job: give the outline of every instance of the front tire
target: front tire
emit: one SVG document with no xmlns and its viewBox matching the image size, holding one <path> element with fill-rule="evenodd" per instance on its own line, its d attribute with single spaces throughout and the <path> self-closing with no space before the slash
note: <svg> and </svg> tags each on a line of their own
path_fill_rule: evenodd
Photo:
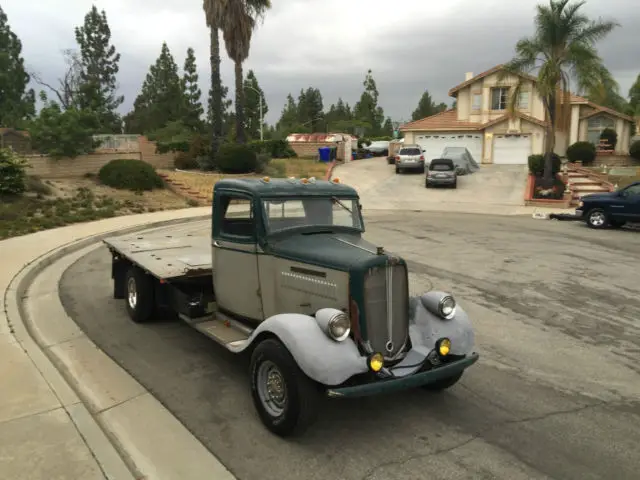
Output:
<svg viewBox="0 0 640 480">
<path fill-rule="evenodd" d="M 587 218 L 586 220 L 587 224 L 590 228 L 599 229 L 605 228 L 609 225 L 609 220 L 607 214 L 602 209 L 598 208 L 594 208 L 587 213 Z"/>
<path fill-rule="evenodd" d="M 268 339 L 261 342 L 254 350 L 251 359 L 251 388 L 254 405 L 264 425 L 272 432 L 279 436 L 284 437 L 301 434 L 315 422 L 321 398 L 321 390 L 319 385 L 313 381 L 302 372 L 291 354 L 281 342 L 275 339 Z"/>
<path fill-rule="evenodd" d="M 125 277 L 126 301 L 127 312 L 132 320 L 137 323 L 144 323 L 149 321 L 154 311 L 155 301 L 153 278 L 146 274 L 138 267 L 132 266 L 128 270 Z"/>
<path fill-rule="evenodd" d="M 422 388 L 426 390 L 436 392 L 440 392 L 445 390 L 451 387 L 457 383 L 461 378 L 464 372 L 460 372 L 460 373 L 453 376 L 442 379 L 434 383 L 423 385 Z"/>
</svg>

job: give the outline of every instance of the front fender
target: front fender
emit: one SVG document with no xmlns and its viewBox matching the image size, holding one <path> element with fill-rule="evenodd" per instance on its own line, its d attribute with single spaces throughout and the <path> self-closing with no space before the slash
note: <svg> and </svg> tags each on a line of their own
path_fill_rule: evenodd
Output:
<svg viewBox="0 0 640 480">
<path fill-rule="evenodd" d="M 349 338 L 341 342 L 337 342 L 328 337 L 321 329 L 313 317 L 301 314 L 288 313 L 275 315 L 264 320 L 237 351 L 242 351 L 249 347 L 261 333 L 268 332 L 278 337 L 290 352 L 301 370 L 310 378 L 324 385 L 331 386 L 339 385 L 354 375 L 368 371 L 366 358 L 362 356 L 353 340 Z"/>
<path fill-rule="evenodd" d="M 448 320 L 444 319 L 428 310 L 423 303 L 431 304 L 440 292 L 430 292 L 420 296 L 410 298 L 410 305 L 411 312 L 410 321 L 410 336 L 413 346 L 421 345 L 430 351 L 435 348 L 437 340 L 443 337 L 449 338 L 451 342 L 451 355 L 467 355 L 473 352 L 475 341 L 474 331 L 468 315 L 458 303 L 455 316 Z"/>
</svg>

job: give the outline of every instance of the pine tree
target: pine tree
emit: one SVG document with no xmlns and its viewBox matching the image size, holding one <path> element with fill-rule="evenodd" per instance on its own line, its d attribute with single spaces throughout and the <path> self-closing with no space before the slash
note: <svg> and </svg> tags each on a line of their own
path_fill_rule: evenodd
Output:
<svg viewBox="0 0 640 480">
<path fill-rule="evenodd" d="M 447 105 L 445 103 L 441 103 L 436 105 L 432 98 L 427 90 L 425 90 L 418 104 L 417 108 L 413 111 L 412 116 L 413 121 L 417 120 L 434 115 L 447 109 Z"/>
<path fill-rule="evenodd" d="M 359 100 L 354 107 L 354 114 L 355 120 L 359 121 L 362 125 L 367 125 L 367 135 L 371 136 L 375 136 L 379 134 L 384 120 L 384 111 L 378 104 L 378 99 L 379 95 L 376 83 L 372 75 L 372 71 L 368 70 L 367 74 L 363 83 L 365 88 Z"/>
<path fill-rule="evenodd" d="M 184 122 L 188 127 L 196 131 L 201 131 L 203 127 L 202 117 L 204 110 L 201 101 L 202 92 L 198 84 L 199 77 L 197 71 L 196 61 L 193 48 L 189 47 L 187 51 L 187 55 L 184 66 L 183 83 L 183 87 L 185 94 L 185 99 L 186 103 L 185 107 Z"/>
<path fill-rule="evenodd" d="M 298 122 L 304 130 L 308 130 L 313 133 L 322 130 L 324 125 L 324 108 L 322 95 L 318 88 L 309 87 L 306 91 L 301 90 L 298 101 Z"/>
<path fill-rule="evenodd" d="M 8 18 L 0 6 L 0 127 L 21 127 L 24 121 L 32 118 L 35 114 L 35 92 L 31 89 L 27 89 L 30 78 L 25 69 L 22 54 L 22 44 L 18 37 L 13 33 L 8 24 Z"/>
<path fill-rule="evenodd" d="M 134 110 L 126 117 L 127 131 L 146 134 L 164 127 L 171 122 L 184 121 L 185 106 L 187 102 L 183 84 L 178 72 L 178 67 L 165 41 L 162 46 L 161 52 L 155 64 L 151 66 L 143 84 L 140 93 L 134 102 Z"/>
<path fill-rule="evenodd" d="M 233 125 L 235 118 L 232 112 L 232 100 L 227 98 L 229 89 L 225 86 L 221 84 L 220 86 L 221 90 L 222 108 L 222 121 L 220 130 L 218 132 L 221 138 L 229 136 L 233 129 Z M 207 123 L 211 129 L 215 128 L 213 123 L 214 121 L 214 90 L 212 87 L 209 92 L 207 115 Z"/>
<path fill-rule="evenodd" d="M 294 98 L 291 94 L 288 93 L 285 105 L 282 110 L 280 118 L 276 124 L 276 128 L 279 132 L 292 133 L 290 130 L 298 123 L 298 107 Z"/>
<path fill-rule="evenodd" d="M 80 55 L 82 67 L 78 97 L 78 104 L 79 108 L 93 111 L 99 119 L 101 133 L 119 133 L 121 129 L 121 123 L 117 108 L 124 102 L 124 97 L 117 94 L 118 85 L 116 78 L 119 68 L 120 55 L 111 43 L 111 33 L 105 11 L 98 12 L 95 4 L 85 16 L 83 26 L 75 28 L 75 34 L 76 40 L 80 48 Z"/>
<path fill-rule="evenodd" d="M 250 69 L 244 82 L 245 112 L 245 117 L 246 131 L 249 138 L 254 140 L 260 138 L 260 126 L 263 121 L 268 111 L 268 106 L 265 100 L 263 91 L 260 87 L 254 72 Z M 262 119 L 260 116 L 260 105 L 262 102 Z"/>
</svg>

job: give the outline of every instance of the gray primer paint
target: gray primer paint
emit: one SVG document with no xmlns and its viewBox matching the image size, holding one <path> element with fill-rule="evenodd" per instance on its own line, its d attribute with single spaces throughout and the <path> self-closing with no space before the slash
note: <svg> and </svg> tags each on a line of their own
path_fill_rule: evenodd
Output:
<svg viewBox="0 0 640 480">
<path fill-rule="evenodd" d="M 277 336 L 291 353 L 302 371 L 312 379 L 324 385 L 331 386 L 339 385 L 354 375 L 368 371 L 366 357 L 362 356 L 353 340 L 349 338 L 342 342 L 336 342 L 326 335 L 313 317 L 301 314 L 279 314 L 265 319 L 246 341 L 238 342 L 233 350 L 239 352 L 245 350 L 261 332 L 270 332 Z M 410 298 L 411 316 L 409 329 L 413 347 L 402 361 L 389 372 L 393 377 L 401 377 L 414 373 L 432 350 L 439 338 L 446 337 L 451 340 L 451 353 L 455 355 L 466 355 L 472 352 L 474 347 L 474 334 L 471 323 L 465 311 L 458 304 L 455 317 L 445 320 L 427 310 L 422 303 L 435 304 L 447 293 L 441 292 L 429 292 L 417 297 Z"/>
</svg>

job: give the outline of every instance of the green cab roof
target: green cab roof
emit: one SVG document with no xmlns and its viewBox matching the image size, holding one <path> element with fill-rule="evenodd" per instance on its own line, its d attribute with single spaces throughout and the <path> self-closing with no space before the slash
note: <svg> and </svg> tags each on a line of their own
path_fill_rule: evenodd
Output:
<svg viewBox="0 0 640 480">
<path fill-rule="evenodd" d="M 304 183 L 298 178 L 293 179 L 273 178 L 265 177 L 261 179 L 255 178 L 240 178 L 224 179 L 217 182 L 214 187 L 215 190 L 228 190 L 244 192 L 256 196 L 264 197 L 279 196 L 323 196 L 358 197 L 357 191 L 352 187 L 343 184 L 325 180 L 317 180 Z"/>
</svg>

